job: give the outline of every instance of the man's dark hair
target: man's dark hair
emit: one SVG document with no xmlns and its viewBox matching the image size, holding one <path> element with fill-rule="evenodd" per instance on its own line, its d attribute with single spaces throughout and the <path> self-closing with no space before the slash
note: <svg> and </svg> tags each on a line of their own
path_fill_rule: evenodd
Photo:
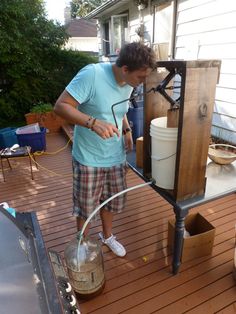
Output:
<svg viewBox="0 0 236 314">
<path fill-rule="evenodd" d="M 118 67 L 127 66 L 129 71 L 134 71 L 143 68 L 150 68 L 154 69 L 156 66 L 156 57 L 154 51 L 149 47 L 139 42 L 134 42 L 126 44 L 121 48 L 121 49 L 118 57 L 116 61 L 116 64 Z"/>
</svg>

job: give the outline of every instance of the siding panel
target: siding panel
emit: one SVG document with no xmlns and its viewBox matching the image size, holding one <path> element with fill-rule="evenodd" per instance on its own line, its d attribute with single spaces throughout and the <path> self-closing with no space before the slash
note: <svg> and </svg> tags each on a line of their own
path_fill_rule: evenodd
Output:
<svg viewBox="0 0 236 314">
<path fill-rule="evenodd" d="M 194 34 L 188 35 L 178 36 L 177 39 L 176 43 L 176 47 L 183 47 L 186 45 L 191 45 L 192 43 L 197 41 L 200 45 L 222 44 L 228 43 L 232 43 L 235 41 L 234 38 L 236 35 L 236 29 L 235 27 L 230 29 L 216 30 L 212 30 L 208 32 Z"/>
<path fill-rule="evenodd" d="M 219 0 L 217 1 L 209 2 L 204 4 L 204 3 L 200 6 L 193 7 L 188 9 L 181 12 L 179 12 L 179 23 L 184 23 L 190 21 L 203 19 L 209 17 L 211 17 L 224 14 L 225 13 L 229 13 L 236 10 L 236 4 L 235 0 L 227 0 L 227 5 L 225 5 L 225 0 Z"/>
<path fill-rule="evenodd" d="M 188 23 L 179 24 L 177 30 L 177 36 L 189 34 L 195 34 L 208 31 L 214 30 L 218 30 L 228 28 L 236 27 L 236 21 L 235 17 L 236 11 L 217 16 L 209 17 L 204 19 L 196 20 L 189 21 Z"/>
<path fill-rule="evenodd" d="M 216 136 L 219 135 L 224 140 L 236 144 L 236 82 L 235 78 L 236 70 L 236 0 L 230 0 L 226 2 L 222 0 L 179 0 L 178 7 L 175 59 L 218 59 L 222 60 L 221 73 L 219 83 L 216 90 L 216 101 L 213 116 L 212 134 Z"/>
<path fill-rule="evenodd" d="M 236 118 L 236 103 L 229 103 L 223 102 L 216 100 L 215 105 L 215 111 L 216 113 L 220 113 L 224 115 L 232 116 L 232 117 Z"/>
</svg>

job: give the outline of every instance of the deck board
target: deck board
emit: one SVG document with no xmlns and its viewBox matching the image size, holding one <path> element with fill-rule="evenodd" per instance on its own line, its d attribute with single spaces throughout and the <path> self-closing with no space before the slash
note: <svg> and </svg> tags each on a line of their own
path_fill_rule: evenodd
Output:
<svg viewBox="0 0 236 314">
<path fill-rule="evenodd" d="M 216 228 L 215 240 L 212 254 L 183 263 L 178 274 L 174 277 L 171 272 L 172 255 L 167 246 L 167 236 L 168 220 L 174 218 L 172 206 L 160 196 L 150 186 L 128 192 L 125 211 L 114 216 L 113 232 L 125 246 L 128 254 L 123 258 L 117 258 L 103 245 L 106 280 L 106 284 L 102 294 L 89 301 L 79 301 L 82 314 L 88 313 L 109 314 L 128 313 L 126 314 L 173 313 L 236 313 L 236 291 L 235 282 L 232 275 L 235 240 L 236 204 L 236 197 L 235 193 L 192 209 L 190 213 L 199 212 L 211 222 Z M 35 180 L 31 180 L 28 160 L 24 158 L 12 159 L 13 170 L 6 170 L 6 182 L 4 183 L 0 172 L 0 202 L 6 201 L 19 212 L 32 211 L 36 212 L 46 248 L 55 250 L 63 256 L 63 252 L 68 242 L 75 237 L 76 231 L 75 218 L 71 215 L 72 201 L 72 186 L 71 147 L 63 134 L 47 134 L 47 153 L 36 157 L 40 166 L 38 171 L 34 165 L 34 174 Z M 142 179 L 129 169 L 127 176 L 129 186 L 143 183 Z M 92 237 L 98 238 L 98 233 L 101 229 L 101 222 L 99 217 L 92 225 L 90 231 Z"/>
</svg>

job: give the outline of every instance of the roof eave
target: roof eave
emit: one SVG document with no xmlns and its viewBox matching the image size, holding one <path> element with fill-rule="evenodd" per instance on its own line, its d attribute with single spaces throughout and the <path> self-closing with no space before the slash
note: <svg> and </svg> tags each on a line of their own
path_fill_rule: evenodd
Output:
<svg viewBox="0 0 236 314">
<path fill-rule="evenodd" d="M 111 7 L 120 1 L 118 0 L 110 0 L 112 1 L 108 1 L 103 4 L 95 9 L 87 15 L 86 16 L 85 18 L 87 19 L 91 19 L 93 18 L 97 19 L 101 17 L 101 13 L 104 13 L 106 10 L 107 9 Z"/>
</svg>

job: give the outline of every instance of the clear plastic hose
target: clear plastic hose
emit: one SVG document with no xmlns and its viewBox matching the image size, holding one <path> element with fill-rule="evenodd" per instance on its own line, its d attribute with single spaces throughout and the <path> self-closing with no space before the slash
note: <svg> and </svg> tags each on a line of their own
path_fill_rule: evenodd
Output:
<svg viewBox="0 0 236 314">
<path fill-rule="evenodd" d="M 141 188 L 147 185 L 150 185 L 154 182 L 152 181 L 145 183 L 128 188 L 112 196 L 106 200 L 97 207 L 95 209 L 89 216 L 85 222 L 80 233 L 80 237 L 82 237 L 85 230 L 90 221 L 93 217 L 103 206 L 115 198 L 125 193 L 135 189 Z"/>
<path fill-rule="evenodd" d="M 81 242 L 83 238 L 83 234 L 86 228 L 90 221 L 97 212 L 106 204 L 115 198 L 125 193 L 135 189 L 141 188 L 147 185 L 150 185 L 156 181 L 154 180 L 152 180 L 152 181 L 134 186 L 126 189 L 112 196 L 106 200 L 97 207 L 95 209 L 89 216 L 85 222 L 81 230 L 78 234 L 77 237 L 78 241 L 77 256 L 77 268 L 79 272 L 80 270 L 80 265 L 79 261 L 80 261 L 79 255 Z"/>
</svg>

